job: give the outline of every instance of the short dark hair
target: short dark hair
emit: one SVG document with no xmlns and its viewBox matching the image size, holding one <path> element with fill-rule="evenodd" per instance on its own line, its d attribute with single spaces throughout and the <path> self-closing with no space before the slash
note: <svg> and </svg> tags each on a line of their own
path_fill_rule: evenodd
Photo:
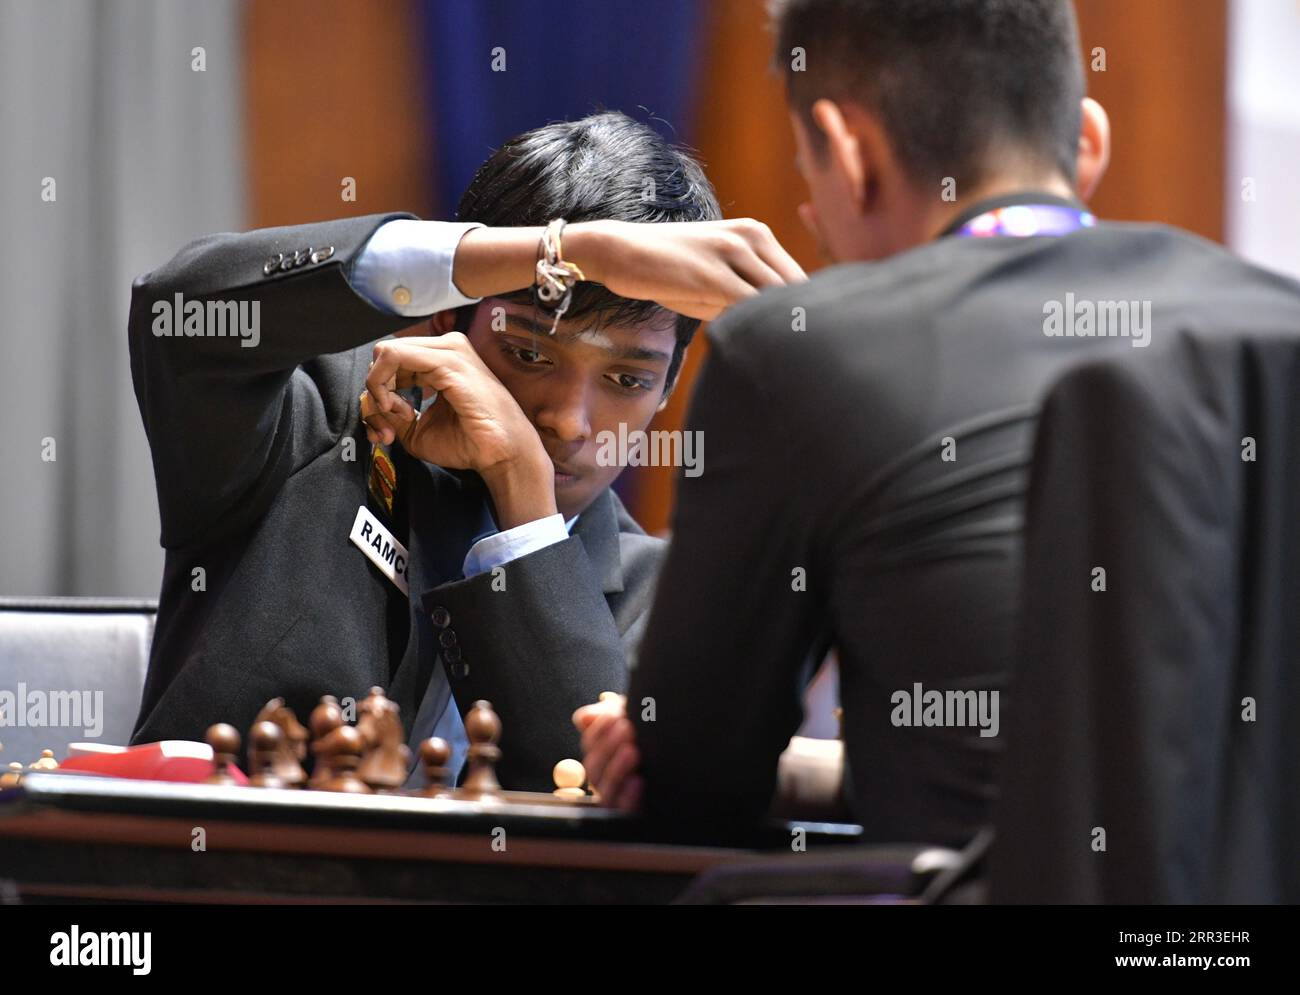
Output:
<svg viewBox="0 0 1300 995">
<path fill-rule="evenodd" d="M 853 101 L 878 115 L 900 161 L 920 186 L 953 177 L 961 188 L 985 180 L 998 148 L 1009 144 L 1040 166 L 1055 168 L 1073 183 L 1084 86 L 1076 20 L 1070 0 L 771 0 L 769 7 L 776 34 L 775 64 L 784 73 L 789 103 L 803 115 L 819 155 L 825 138 L 811 122 L 811 106 L 819 97 Z M 804 69 L 796 70 L 794 48 L 803 48 Z"/>
<path fill-rule="evenodd" d="M 541 226 L 561 216 L 571 223 L 607 219 L 635 222 L 669 222 L 715 220 L 722 216 L 716 196 L 699 163 L 685 150 L 668 142 L 657 131 L 619 112 L 607 111 L 569 122 L 552 123 L 524 133 L 505 143 L 482 164 L 463 194 L 457 210 L 458 220 L 513 227 Z M 565 319 L 634 323 L 648 320 L 665 310 L 655 303 L 618 297 L 600 284 L 586 281 L 577 285 Z M 676 343 L 665 381 L 666 391 L 674 384 L 685 350 L 701 322 L 678 314 L 676 322 Z M 513 302 L 531 302 L 531 291 L 520 291 L 501 298 Z"/>
</svg>

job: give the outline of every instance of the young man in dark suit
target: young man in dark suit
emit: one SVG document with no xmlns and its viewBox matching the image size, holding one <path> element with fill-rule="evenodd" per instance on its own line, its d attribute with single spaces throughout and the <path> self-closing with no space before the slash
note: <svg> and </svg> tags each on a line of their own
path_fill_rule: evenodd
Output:
<svg viewBox="0 0 1300 995">
<path fill-rule="evenodd" d="M 459 225 L 377 216 L 200 239 L 134 285 L 130 322 L 131 369 L 153 456 L 167 558 L 151 662 L 133 742 L 201 737 L 209 724 L 224 720 L 244 731 L 266 700 L 281 695 L 303 720 L 322 694 L 358 698 L 378 684 L 399 704 L 411 745 L 434 733 L 452 742 L 457 767 L 466 748 L 459 714 L 479 696 L 491 700 L 503 721 L 501 780 L 508 787 L 549 789 L 551 766 L 580 749 L 568 715 L 602 690 L 626 686 L 626 650 L 647 610 L 661 553 L 607 488 L 620 468 L 594 462 L 595 431 L 618 420 L 645 426 L 670 388 L 697 321 L 766 285 L 803 274 L 765 230 L 750 222 L 723 222 L 699 165 L 642 125 L 612 113 L 530 132 L 505 145 L 482 167 L 462 202 Z M 553 314 L 529 304 L 543 227 L 558 217 L 571 222 L 552 241 L 582 276 L 552 338 Z M 372 342 L 433 314 L 441 335 Z M 393 392 L 397 364 L 405 385 L 439 391 L 432 404 Z M 360 397 L 366 387 L 376 408 L 363 426 Z M 450 331 L 457 308 L 468 336 Z"/>
<path fill-rule="evenodd" d="M 771 799 L 778 755 L 798 725 L 803 662 L 827 644 L 838 647 L 849 803 L 868 840 L 964 844 L 988 821 L 1000 751 L 998 699 L 1013 665 L 1019 594 L 1022 514 L 1037 406 L 1056 377 L 1082 359 L 1130 354 L 1186 329 L 1300 328 L 1300 288 L 1191 235 L 1164 227 L 1097 223 L 1084 207 L 1108 164 L 1107 116 L 1085 93 L 1074 14 L 1068 0 L 781 0 L 775 4 L 778 65 L 784 73 L 801 169 L 812 196 L 801 212 L 837 266 L 736 307 L 709 328 L 710 351 L 687 424 L 709 443 L 706 472 L 680 480 L 670 551 L 628 696 L 628 715 L 616 701 L 579 710 L 589 774 L 609 799 L 652 815 L 720 821 L 756 818 Z"/>
</svg>

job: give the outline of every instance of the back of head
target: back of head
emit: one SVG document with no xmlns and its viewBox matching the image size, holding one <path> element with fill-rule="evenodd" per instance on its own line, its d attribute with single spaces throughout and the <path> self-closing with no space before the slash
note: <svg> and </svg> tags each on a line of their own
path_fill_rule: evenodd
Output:
<svg viewBox="0 0 1300 995">
<path fill-rule="evenodd" d="M 502 145 L 479 169 L 461 198 L 456 215 L 462 221 L 477 221 L 493 227 L 540 227 L 561 216 L 571 223 L 608 219 L 632 222 L 681 222 L 719 219 L 722 215 L 712 188 L 698 162 L 687 152 L 669 143 L 653 129 L 619 112 L 601 112 L 573 122 L 556 122 L 525 132 Z M 663 309 L 657 304 L 618 297 L 598 283 L 578 283 L 565 321 L 628 324 L 647 320 Z M 671 384 L 680 365 L 682 353 L 699 325 L 699 320 L 677 316 L 677 350 L 667 380 Z M 528 291 L 502 298 L 524 302 L 531 299 Z"/>
<path fill-rule="evenodd" d="M 820 98 L 855 103 L 877 115 L 902 166 L 918 185 L 936 184 L 951 176 L 961 189 L 977 186 L 1008 157 L 1034 169 L 1057 172 L 1073 183 L 1084 85 L 1076 22 L 1071 0 L 770 0 L 776 36 L 775 62 L 784 75 L 791 106 L 807 118 L 813 102 Z M 821 134 L 814 126 L 809 129 L 815 143 Z"/>
</svg>

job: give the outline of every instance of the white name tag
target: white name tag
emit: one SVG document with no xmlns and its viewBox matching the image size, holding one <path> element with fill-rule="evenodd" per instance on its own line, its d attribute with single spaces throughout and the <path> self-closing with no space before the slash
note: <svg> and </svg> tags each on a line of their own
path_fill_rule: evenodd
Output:
<svg viewBox="0 0 1300 995">
<path fill-rule="evenodd" d="M 372 515 L 366 506 L 362 504 L 358 511 L 349 537 L 383 573 L 405 594 L 409 594 L 407 575 L 409 560 L 408 550 Z"/>
</svg>

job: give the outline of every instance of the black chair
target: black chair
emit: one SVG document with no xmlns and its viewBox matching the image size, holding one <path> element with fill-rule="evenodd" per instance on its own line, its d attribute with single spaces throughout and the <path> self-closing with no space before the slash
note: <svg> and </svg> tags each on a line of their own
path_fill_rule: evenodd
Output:
<svg viewBox="0 0 1300 995">
<path fill-rule="evenodd" d="M 1300 337 L 1291 329 L 1267 338 L 1184 334 L 1158 352 L 1075 368 L 1052 392 L 1041 413 L 1027 514 L 1023 655 L 1003 716 L 1008 746 L 991 863 L 991 897 L 995 902 L 1228 903 L 1300 901 L 1300 576 Z"/>
</svg>

